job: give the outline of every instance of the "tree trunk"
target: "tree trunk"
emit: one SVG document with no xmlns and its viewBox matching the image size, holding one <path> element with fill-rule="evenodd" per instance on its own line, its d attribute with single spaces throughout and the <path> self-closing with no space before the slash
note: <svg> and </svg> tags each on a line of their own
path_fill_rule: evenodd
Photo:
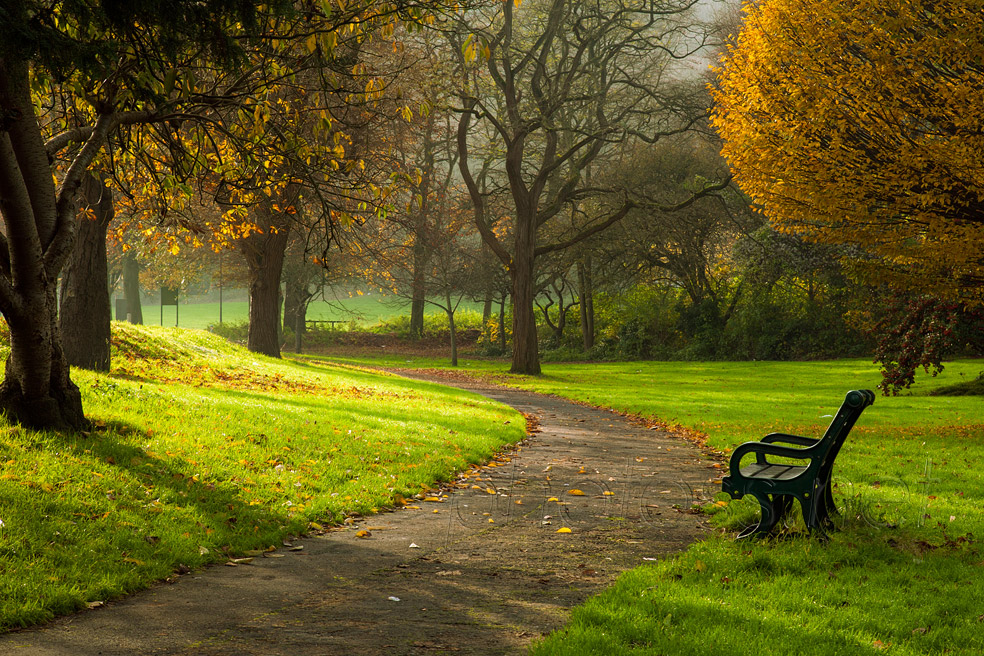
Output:
<svg viewBox="0 0 984 656">
<path fill-rule="evenodd" d="M 561 295 L 559 300 L 558 309 L 558 320 L 556 325 L 554 328 L 554 342 L 559 346 L 562 342 L 567 319 L 567 312 L 568 308 L 564 305 L 563 295 Z"/>
<path fill-rule="evenodd" d="M 308 285 L 296 280 L 289 280 L 285 283 L 283 327 L 285 331 L 289 328 L 295 333 L 295 352 L 300 352 L 304 334 L 306 330 L 306 310 L 313 295 L 310 291 Z"/>
<path fill-rule="evenodd" d="M 0 172 L 0 209 L 4 228 L 0 242 L 0 308 L 9 326 L 10 349 L 0 390 L 0 409 L 12 420 L 27 427 L 43 429 L 81 429 L 87 426 L 79 390 L 70 379 L 70 372 L 62 347 L 57 316 L 56 288 L 58 276 L 73 244 L 76 226 L 75 197 L 80 175 L 95 153 L 110 120 L 101 116 L 99 125 L 56 192 L 47 152 L 32 103 L 28 62 L 11 57 L 6 50 L 0 58 Z"/>
<path fill-rule="evenodd" d="M 283 330 L 291 329 L 295 334 L 295 351 L 299 352 L 299 348 L 306 328 L 306 311 L 311 300 L 320 287 L 316 281 L 321 275 L 320 267 L 308 259 L 304 240 L 295 236 L 288 244 L 282 269 L 282 276 L 284 291 L 284 305 Z"/>
<path fill-rule="evenodd" d="M 258 224 L 264 227 L 264 233 L 255 233 L 239 242 L 247 263 L 249 274 L 249 323 L 247 343 L 248 350 L 274 357 L 280 358 L 280 285 L 285 253 L 289 235 L 289 225 L 275 216 L 267 203 L 263 202 L 256 207 Z"/>
<path fill-rule="evenodd" d="M 489 343 L 491 335 L 490 321 L 492 316 L 492 306 L 493 300 L 491 296 L 491 292 L 487 292 L 483 304 L 483 309 L 481 329 L 482 341 L 486 343 Z"/>
<path fill-rule="evenodd" d="M 302 353 L 302 348 L 303 336 L 305 332 L 306 322 L 306 311 L 307 303 L 301 303 L 298 307 L 295 313 L 295 349 L 294 347 L 295 353 Z"/>
<path fill-rule="evenodd" d="M 450 294 L 446 294 L 445 298 L 446 304 L 445 308 L 449 323 L 451 354 L 451 366 L 456 367 L 458 366 L 458 351 L 456 330 L 454 316 L 455 312 L 451 302 Z"/>
<path fill-rule="evenodd" d="M 535 243 L 533 219 L 519 221 L 515 243 L 516 248 L 513 258 L 513 266 L 510 271 L 512 282 L 513 320 L 513 357 L 510 373 L 537 375 L 541 373 L 538 351 L 538 340 L 534 307 L 535 290 L 534 285 L 534 249 Z M 529 225 L 529 229 L 522 228 Z"/>
<path fill-rule="evenodd" d="M 286 280 L 284 287 L 284 301 L 283 324 L 284 330 L 296 330 L 299 314 L 306 314 L 307 290 L 304 286 L 296 284 L 296 281 Z"/>
<path fill-rule="evenodd" d="M 593 294 L 591 270 L 591 256 L 585 256 L 583 260 L 578 262 L 577 266 L 580 300 L 580 318 L 583 346 L 585 352 L 594 347 L 594 325 Z"/>
<path fill-rule="evenodd" d="M 424 325 L 424 313 L 426 301 L 425 270 L 428 259 L 421 229 L 418 228 L 413 253 L 413 264 L 412 297 L 410 321 L 410 338 L 417 341 L 423 337 Z"/>
<path fill-rule="evenodd" d="M 59 321 L 65 358 L 70 365 L 97 371 L 108 371 L 110 367 L 110 347 L 112 314 L 108 285 L 108 266 L 106 244 L 107 230 L 114 215 L 112 191 L 89 173 L 84 179 L 80 196 L 80 218 L 76 243 L 62 277 Z M 89 219 L 88 212 L 95 214 Z"/>
<path fill-rule="evenodd" d="M 424 318 L 425 302 L 422 289 L 418 291 L 415 279 L 414 283 L 413 296 L 411 304 L 410 327 L 410 338 L 417 341 L 423 337 L 424 327 Z"/>
<path fill-rule="evenodd" d="M 505 305 L 506 297 L 505 295 L 500 298 L 499 304 L 498 321 L 498 338 L 500 350 L 504 352 L 507 345 L 505 333 Z"/>
<path fill-rule="evenodd" d="M 0 408 L 16 422 L 29 428 L 62 430 L 67 429 L 82 429 L 89 425 L 83 414 L 81 395 L 77 386 L 69 378 L 69 368 L 58 336 L 55 287 L 52 283 L 49 294 L 34 300 L 31 320 L 25 321 L 9 316 L 11 350 L 6 363 L 4 380 L 0 388 Z M 38 373 L 47 372 L 46 376 Z"/>
<path fill-rule="evenodd" d="M 126 306 L 127 320 L 134 324 L 143 324 L 142 309 L 140 294 L 139 272 L 140 266 L 133 251 L 129 250 L 125 255 L 123 265 L 123 287 Z"/>
</svg>

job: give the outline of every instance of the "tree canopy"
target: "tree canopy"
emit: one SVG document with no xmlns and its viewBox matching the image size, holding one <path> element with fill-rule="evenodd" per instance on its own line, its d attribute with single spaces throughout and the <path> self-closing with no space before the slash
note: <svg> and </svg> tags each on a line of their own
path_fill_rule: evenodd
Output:
<svg viewBox="0 0 984 656">
<path fill-rule="evenodd" d="M 821 242 L 857 244 L 863 248 L 860 265 L 870 280 L 978 303 L 984 289 L 984 159 L 984 3 L 979 0 L 860 0 L 846 4 L 814 0 L 767 0 L 746 3 L 744 26 L 736 42 L 721 59 L 713 122 L 725 141 L 723 152 L 735 171 L 737 181 L 779 229 Z"/>
<path fill-rule="evenodd" d="M 81 428 L 85 423 L 79 391 L 71 380 L 61 341 L 55 285 L 77 239 L 76 196 L 90 166 L 126 125 L 156 130 L 168 162 L 157 171 L 157 161 L 145 162 L 144 171 L 160 181 L 162 189 L 185 183 L 191 169 L 206 168 L 205 150 L 190 147 L 178 134 L 185 122 L 210 125 L 199 142 L 222 154 L 223 163 L 210 168 L 223 192 L 240 179 L 230 173 L 264 170 L 256 179 L 264 186 L 226 193 L 223 200 L 266 203 L 265 199 L 310 181 L 288 165 L 303 162 L 308 173 L 315 161 L 293 120 L 304 108 L 304 118 L 321 119 L 322 133 L 330 132 L 335 117 L 306 99 L 299 73 L 314 70 L 322 86 L 343 97 L 351 95 L 326 62 L 361 50 L 373 31 L 391 34 L 397 24 L 426 21 L 426 11 L 442 9 L 442 0 L 382 0 L 250 3 L 239 0 L 176 0 L 172 2 L 100 0 L 25 1 L 0 4 L 0 246 L 0 309 L 10 328 L 11 350 L 0 392 L 0 409 L 27 426 Z M 341 156 L 342 134 L 336 142 L 320 139 L 330 173 Z M 273 135 L 273 109 L 287 116 L 285 135 Z M 294 197 L 277 199 L 268 209 L 283 215 Z M 361 79 L 365 73 L 348 64 L 340 69 L 345 79 Z M 264 148 L 271 142 L 292 155 L 271 157 Z M 372 99 L 378 91 L 366 85 L 353 96 Z M 244 147 L 225 153 L 222 144 L 234 142 Z"/>
</svg>

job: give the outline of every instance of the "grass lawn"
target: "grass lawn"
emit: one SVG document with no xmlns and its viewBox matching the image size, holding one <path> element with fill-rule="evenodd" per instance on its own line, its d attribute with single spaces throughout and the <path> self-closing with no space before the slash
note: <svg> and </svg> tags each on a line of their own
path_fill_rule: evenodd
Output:
<svg viewBox="0 0 984 656">
<path fill-rule="evenodd" d="M 722 496 L 709 508 L 721 530 L 676 558 L 645 565 L 625 574 L 614 587 L 575 610 L 570 624 L 533 647 L 532 654 L 788 655 L 875 654 L 984 654 L 984 552 L 977 540 L 984 535 L 984 407 L 980 397 L 928 397 L 929 389 L 974 377 L 984 368 L 984 360 L 953 362 L 939 378 L 922 377 L 909 395 L 877 398 L 852 431 L 835 465 L 835 496 L 846 512 L 840 529 L 827 546 L 801 537 L 769 542 L 734 542 L 732 534 L 755 517 L 755 502 L 728 503 Z M 528 388 L 666 421 L 706 434 L 708 445 L 724 451 L 774 430 L 819 436 L 848 389 L 874 387 L 880 379 L 876 367 L 863 360 L 801 363 L 724 363 L 652 362 L 545 365 L 542 378 L 507 376 L 503 362 L 465 361 L 461 369 Z M 405 358 L 388 362 L 395 366 L 444 366 L 440 360 L 407 362 Z"/>
<path fill-rule="evenodd" d="M 288 535 L 395 504 L 524 436 L 524 420 L 520 414 L 475 395 L 345 366 L 279 361 L 251 354 L 205 332 L 114 324 L 113 369 L 109 376 L 74 370 L 93 429 L 80 435 L 29 431 L 0 420 L 0 629 L 31 624 L 142 588 L 183 569 L 246 555 L 277 545 Z"/>
</svg>

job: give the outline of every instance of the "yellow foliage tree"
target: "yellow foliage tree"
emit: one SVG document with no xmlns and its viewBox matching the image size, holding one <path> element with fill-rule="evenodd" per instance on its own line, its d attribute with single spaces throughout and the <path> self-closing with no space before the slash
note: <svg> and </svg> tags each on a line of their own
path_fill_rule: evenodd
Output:
<svg viewBox="0 0 984 656">
<path fill-rule="evenodd" d="M 981 302 L 984 276 L 984 8 L 982 0 L 860 0 L 848 3 L 813 0 L 763 0 L 745 3 L 743 28 L 720 62 L 713 123 L 725 141 L 723 152 L 735 171 L 737 182 L 781 230 L 821 242 L 857 244 L 861 249 L 862 270 L 876 281 L 973 303 Z"/>
</svg>

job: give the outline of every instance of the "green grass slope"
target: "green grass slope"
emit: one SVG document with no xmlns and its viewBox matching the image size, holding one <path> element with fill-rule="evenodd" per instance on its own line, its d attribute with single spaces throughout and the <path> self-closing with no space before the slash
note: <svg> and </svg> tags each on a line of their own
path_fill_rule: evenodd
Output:
<svg viewBox="0 0 984 656">
<path fill-rule="evenodd" d="M 285 536 L 307 531 L 313 522 L 334 523 L 349 514 L 374 512 L 450 477 L 453 471 L 482 460 L 524 435 L 524 419 L 514 411 L 474 395 L 347 366 L 296 363 L 257 356 L 204 332 L 118 324 L 113 325 L 113 370 L 107 375 L 73 371 L 94 429 L 78 435 L 30 431 L 0 421 L 0 629 L 28 625 L 142 588 L 185 567 L 196 567 L 278 544 Z"/>
</svg>

